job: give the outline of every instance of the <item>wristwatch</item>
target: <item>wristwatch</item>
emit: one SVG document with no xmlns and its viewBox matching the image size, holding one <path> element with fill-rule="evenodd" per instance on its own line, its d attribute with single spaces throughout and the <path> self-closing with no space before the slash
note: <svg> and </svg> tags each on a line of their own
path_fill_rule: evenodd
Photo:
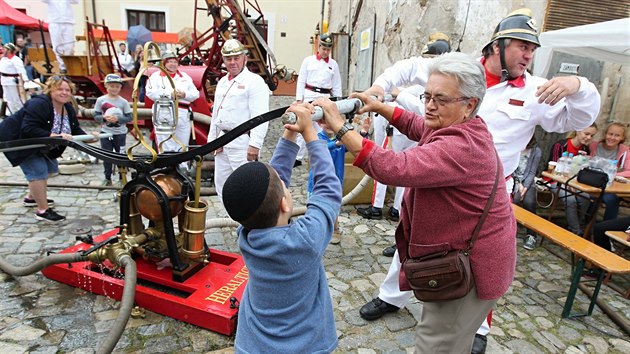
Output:
<svg viewBox="0 0 630 354">
<path fill-rule="evenodd" d="M 352 124 L 346 123 L 339 129 L 335 136 L 338 141 L 341 141 L 341 139 L 348 131 L 353 130 L 354 130 L 354 126 Z"/>
</svg>

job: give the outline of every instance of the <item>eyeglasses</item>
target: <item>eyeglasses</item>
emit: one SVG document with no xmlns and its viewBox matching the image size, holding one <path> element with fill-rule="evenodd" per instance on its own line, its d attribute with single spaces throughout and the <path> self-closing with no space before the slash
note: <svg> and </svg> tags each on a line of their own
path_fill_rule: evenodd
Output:
<svg viewBox="0 0 630 354">
<path fill-rule="evenodd" d="M 51 79 L 55 81 L 60 81 L 62 80 L 71 83 L 72 81 L 66 76 L 62 76 L 54 75 L 56 76 L 51 76 Z"/>
<path fill-rule="evenodd" d="M 444 106 L 450 103 L 461 101 L 464 101 L 470 99 L 470 97 L 458 97 L 454 98 L 441 96 L 431 96 L 433 95 L 422 93 L 424 94 L 419 95 L 419 98 L 424 101 L 425 105 L 429 104 L 430 101 L 433 100 L 435 104 L 440 106 Z"/>
</svg>

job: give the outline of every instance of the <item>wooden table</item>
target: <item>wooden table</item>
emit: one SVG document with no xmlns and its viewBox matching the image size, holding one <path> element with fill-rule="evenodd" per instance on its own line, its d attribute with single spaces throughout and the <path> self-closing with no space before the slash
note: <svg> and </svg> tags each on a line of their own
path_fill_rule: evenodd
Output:
<svg viewBox="0 0 630 354">
<path fill-rule="evenodd" d="M 615 194 L 621 198 L 630 197 L 630 183 L 622 183 L 615 180 L 611 185 L 606 187 L 605 192 L 608 193 Z M 593 195 L 598 195 L 602 192 L 600 189 L 595 187 L 577 182 L 577 179 L 574 179 L 569 182 L 569 186 L 586 193 Z M 546 177 L 562 184 L 566 184 L 569 177 L 553 174 L 545 171 L 542 172 L 542 176 Z"/>
<path fill-rule="evenodd" d="M 601 194 L 601 190 L 602 189 L 585 184 L 579 183 L 576 178 L 574 178 L 566 184 L 570 177 L 558 175 L 545 171 L 541 175 L 559 183 L 559 185 L 556 191 L 556 197 L 554 199 L 548 219 L 551 220 L 552 215 L 559 197 L 559 192 L 561 188 L 570 187 L 578 191 L 583 192 L 596 197 Z M 614 194 L 622 198 L 630 197 L 630 183 L 622 183 L 615 180 L 613 183 L 605 188 L 605 193 L 609 193 Z M 594 223 L 596 215 L 602 201 L 598 199 L 597 204 L 594 209 L 593 214 L 587 224 L 584 231 L 584 237 L 590 240 L 590 232 Z M 566 185 L 563 187 L 560 185 Z"/>
</svg>

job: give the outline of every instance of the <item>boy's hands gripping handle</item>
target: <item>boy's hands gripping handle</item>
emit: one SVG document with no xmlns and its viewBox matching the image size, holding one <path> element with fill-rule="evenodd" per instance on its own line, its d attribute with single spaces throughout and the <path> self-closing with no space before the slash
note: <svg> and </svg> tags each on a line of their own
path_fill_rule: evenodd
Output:
<svg viewBox="0 0 630 354">
<path fill-rule="evenodd" d="M 362 100 L 358 98 L 348 98 L 350 99 L 339 100 L 334 102 L 336 105 L 339 113 L 343 114 L 354 113 L 358 111 L 362 108 L 364 104 Z M 289 109 L 286 113 L 281 116 L 283 124 L 294 124 L 297 122 L 297 118 L 296 114 Z M 324 117 L 323 112 L 321 108 L 315 105 L 311 119 L 314 121 L 318 121 Z M 393 100 L 392 96 L 388 94 L 384 98 L 384 102 L 388 102 Z M 377 99 L 374 96 L 373 99 Z"/>
</svg>

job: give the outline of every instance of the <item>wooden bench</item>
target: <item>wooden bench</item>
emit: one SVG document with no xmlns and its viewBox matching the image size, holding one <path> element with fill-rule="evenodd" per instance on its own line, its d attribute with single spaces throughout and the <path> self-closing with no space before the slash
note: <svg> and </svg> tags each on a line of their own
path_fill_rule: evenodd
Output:
<svg viewBox="0 0 630 354">
<path fill-rule="evenodd" d="M 605 234 L 612 240 L 622 245 L 623 248 L 630 248 L 630 242 L 628 239 L 628 235 L 626 232 L 622 231 L 606 231 Z"/>
<path fill-rule="evenodd" d="M 518 223 L 534 231 L 539 235 L 555 243 L 571 252 L 578 260 L 572 268 L 571 283 L 562 314 L 562 318 L 591 315 L 600 289 L 606 273 L 611 274 L 617 274 L 630 273 L 630 261 L 623 258 L 616 254 L 606 250 L 591 242 L 551 222 L 516 205 L 512 205 Z M 580 279 L 584 273 L 584 266 L 587 261 L 593 264 L 593 266 L 598 268 L 596 277 L 597 281 L 591 300 L 590 305 L 586 314 L 572 314 L 571 311 Z"/>
<path fill-rule="evenodd" d="M 624 252 L 626 249 L 630 249 L 630 242 L 628 239 L 628 234 L 623 231 L 606 231 L 605 233 L 611 240 L 617 242 L 618 246 L 615 252 L 622 257 L 624 257 Z M 625 290 L 624 295 L 626 298 L 630 298 L 630 287 Z M 611 275 L 607 275 L 604 281 L 605 285 L 610 279 Z"/>
</svg>

